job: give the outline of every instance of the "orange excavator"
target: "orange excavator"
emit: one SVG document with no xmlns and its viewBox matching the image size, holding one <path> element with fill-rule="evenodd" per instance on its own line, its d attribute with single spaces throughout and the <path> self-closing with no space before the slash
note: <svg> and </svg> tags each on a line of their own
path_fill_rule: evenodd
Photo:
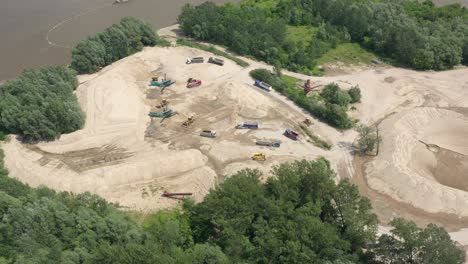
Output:
<svg viewBox="0 0 468 264">
<path fill-rule="evenodd" d="M 317 88 L 323 86 L 321 85 L 313 86 L 312 87 L 311 82 L 309 78 L 304 85 L 304 92 L 306 95 L 311 91 Z"/>
</svg>

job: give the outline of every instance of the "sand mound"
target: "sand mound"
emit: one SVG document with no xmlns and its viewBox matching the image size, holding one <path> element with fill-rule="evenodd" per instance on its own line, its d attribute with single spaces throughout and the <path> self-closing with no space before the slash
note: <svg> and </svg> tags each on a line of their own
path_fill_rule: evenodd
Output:
<svg viewBox="0 0 468 264">
<path fill-rule="evenodd" d="M 385 136 L 380 148 L 380 155 L 368 165 L 366 172 L 370 187 L 386 194 L 399 201 L 407 203 L 431 213 L 447 213 L 468 216 L 468 193 L 462 191 L 468 183 L 468 177 L 464 177 L 466 173 L 459 174 L 466 166 L 466 157 L 468 142 L 465 137 L 468 130 L 468 118 L 461 114 L 450 110 L 431 108 L 414 108 L 394 115 L 383 121 L 380 126 L 381 133 Z"/>
</svg>

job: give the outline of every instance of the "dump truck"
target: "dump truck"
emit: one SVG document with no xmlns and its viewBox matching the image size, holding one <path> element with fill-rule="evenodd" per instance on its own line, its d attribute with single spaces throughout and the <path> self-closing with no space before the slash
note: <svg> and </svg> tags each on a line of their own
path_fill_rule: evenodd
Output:
<svg viewBox="0 0 468 264">
<path fill-rule="evenodd" d="M 201 63 L 202 63 L 204 62 L 204 58 L 202 57 L 195 57 L 193 58 L 189 58 L 186 60 L 186 64 Z"/>
<path fill-rule="evenodd" d="M 170 80 L 164 80 L 158 81 L 153 80 L 150 82 L 150 86 L 165 87 L 167 87 L 175 83 L 175 81 L 168 79 Z"/>
<path fill-rule="evenodd" d="M 254 85 L 258 87 L 267 91 L 271 91 L 272 87 L 267 83 L 263 82 L 259 80 L 255 80 L 255 81 Z"/>
<path fill-rule="evenodd" d="M 263 153 L 254 153 L 252 157 L 253 160 L 261 161 L 265 161 L 266 159 L 266 155 Z"/>
<path fill-rule="evenodd" d="M 148 115 L 151 117 L 156 117 L 165 118 L 173 115 L 174 114 L 172 110 L 170 109 L 160 112 L 150 112 Z"/>
<path fill-rule="evenodd" d="M 240 123 L 236 125 L 236 128 L 239 129 L 258 129 L 258 127 L 259 127 L 257 122 L 251 122 L 247 121 L 247 122 Z"/>
<path fill-rule="evenodd" d="M 216 131 L 212 130 L 203 130 L 200 134 L 200 136 L 204 137 L 215 138 L 217 135 Z"/>
<path fill-rule="evenodd" d="M 280 147 L 281 143 L 281 141 L 279 140 L 257 140 L 256 143 L 256 145 L 272 147 L 276 147 L 276 148 Z"/>
<path fill-rule="evenodd" d="M 285 136 L 293 140 L 298 140 L 299 136 L 299 134 L 298 133 L 294 131 L 289 128 L 287 128 L 284 133 Z"/>
<path fill-rule="evenodd" d="M 199 86 L 203 83 L 202 82 L 201 80 L 192 79 L 194 78 L 189 78 L 187 82 L 187 83 L 186 87 L 189 88 L 191 88 Z"/>
<path fill-rule="evenodd" d="M 216 64 L 222 66 L 224 65 L 224 60 L 218 58 L 210 57 L 208 61 L 209 63 Z"/>
</svg>

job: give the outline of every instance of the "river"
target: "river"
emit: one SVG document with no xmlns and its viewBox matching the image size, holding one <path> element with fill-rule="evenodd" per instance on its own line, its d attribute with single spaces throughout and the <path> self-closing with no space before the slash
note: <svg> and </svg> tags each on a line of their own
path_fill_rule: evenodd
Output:
<svg viewBox="0 0 468 264">
<path fill-rule="evenodd" d="M 70 62 L 71 52 L 71 47 L 80 40 L 88 36 L 101 31 L 112 24 L 118 22 L 123 16 L 134 16 L 150 22 L 156 29 L 175 23 L 181 8 L 185 3 L 200 4 L 205 0 L 134 0 L 121 4 L 113 4 L 114 0 L 1 0 L 0 7 L 0 34 L 3 38 L 0 42 L 0 80 L 12 79 L 25 69 L 39 67 L 51 64 L 65 64 Z M 216 3 L 235 2 L 239 1 L 219 0 L 211 0 Z"/>
</svg>

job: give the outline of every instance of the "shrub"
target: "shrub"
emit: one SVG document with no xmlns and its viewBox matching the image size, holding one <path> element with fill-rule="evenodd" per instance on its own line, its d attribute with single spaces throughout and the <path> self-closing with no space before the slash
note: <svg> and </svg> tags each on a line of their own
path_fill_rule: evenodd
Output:
<svg viewBox="0 0 468 264">
<path fill-rule="evenodd" d="M 351 101 L 352 100 L 349 94 L 345 91 L 341 89 L 340 88 L 337 84 L 333 83 L 325 86 L 325 88 L 321 91 L 320 95 L 327 103 L 334 104 L 347 108 L 348 105 Z"/>
<path fill-rule="evenodd" d="M 355 86 L 348 90 L 348 93 L 351 98 L 351 102 L 349 103 L 356 103 L 360 102 L 361 98 L 361 91 L 359 87 L 360 86 Z"/>
</svg>

